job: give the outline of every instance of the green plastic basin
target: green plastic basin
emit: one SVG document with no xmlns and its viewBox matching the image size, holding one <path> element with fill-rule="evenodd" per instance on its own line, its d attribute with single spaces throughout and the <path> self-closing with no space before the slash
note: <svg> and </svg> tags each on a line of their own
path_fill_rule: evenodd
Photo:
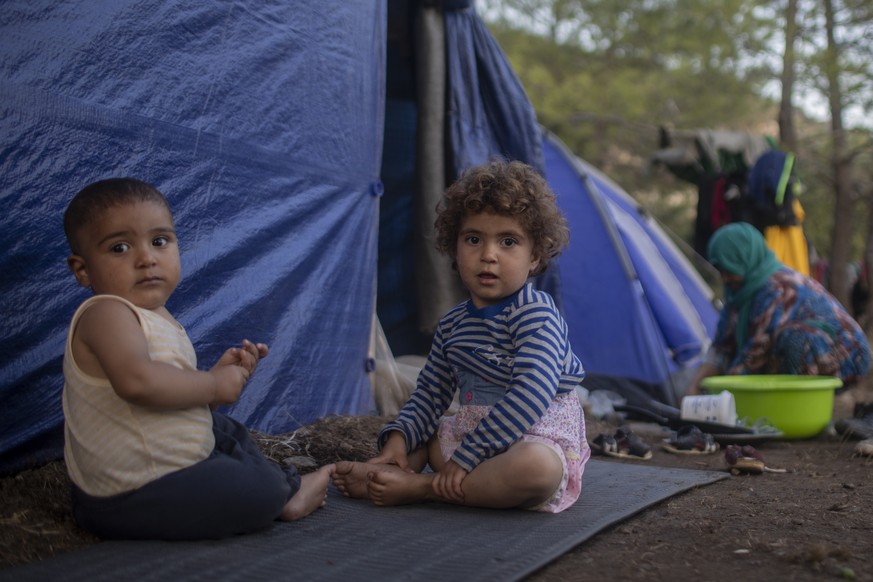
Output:
<svg viewBox="0 0 873 582">
<path fill-rule="evenodd" d="M 733 394 L 738 417 L 745 417 L 752 423 L 763 417 L 784 433 L 784 439 L 799 439 L 813 437 L 826 428 L 832 419 L 834 390 L 842 386 L 841 378 L 828 376 L 760 375 L 739 375 L 735 376 L 713 376 L 701 380 L 701 386 L 706 392 L 717 393 L 726 390 Z"/>
</svg>

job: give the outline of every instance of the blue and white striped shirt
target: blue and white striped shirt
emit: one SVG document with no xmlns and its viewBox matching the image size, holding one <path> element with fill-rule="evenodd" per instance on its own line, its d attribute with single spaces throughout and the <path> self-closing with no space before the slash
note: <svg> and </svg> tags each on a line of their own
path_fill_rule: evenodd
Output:
<svg viewBox="0 0 873 582">
<path fill-rule="evenodd" d="M 489 383 L 505 387 L 505 392 L 475 429 L 465 437 L 451 459 L 469 471 L 485 460 L 507 449 L 544 415 L 556 395 L 574 391 L 584 377 L 582 364 L 572 351 L 568 338 L 567 325 L 555 306 L 551 296 L 526 284 L 515 294 L 498 304 L 478 310 L 469 300 L 450 310 L 438 325 L 426 363 L 417 380 L 417 386 L 395 420 L 385 426 L 379 436 L 382 444 L 390 430 L 403 431 L 409 452 L 424 446 L 436 431 L 439 419 L 450 405 L 457 389 L 460 373 L 471 373 Z"/>
</svg>

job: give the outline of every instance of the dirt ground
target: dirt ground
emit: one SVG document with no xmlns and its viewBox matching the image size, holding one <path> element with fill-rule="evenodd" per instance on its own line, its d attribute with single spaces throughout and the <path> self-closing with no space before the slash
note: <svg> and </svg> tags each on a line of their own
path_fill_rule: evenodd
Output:
<svg viewBox="0 0 873 582">
<path fill-rule="evenodd" d="M 772 441 L 756 445 L 770 467 L 783 469 L 787 472 L 736 476 L 672 497 L 601 533 L 528 578 L 538 582 L 577 580 L 631 581 L 640 580 L 873 580 L 873 459 L 853 454 L 855 442 L 830 433 L 802 441 Z M 0 568 L 7 568 L 97 543 L 97 539 L 74 526 L 67 494 L 68 482 L 62 462 L 57 462 L 0 480 Z M 256 435 L 265 453 L 278 462 L 291 462 L 305 470 L 340 459 L 364 460 L 373 454 L 373 439 L 384 419 L 373 417 L 329 417 L 285 436 Z M 631 428 L 653 446 L 653 458 L 643 462 L 608 458 L 608 462 L 632 462 L 690 469 L 726 471 L 722 452 L 706 456 L 680 456 L 661 450 L 662 428 L 654 424 L 633 422 Z M 851 415 L 851 399 L 873 401 L 869 391 L 839 399 L 834 419 Z M 588 419 L 588 437 L 615 430 L 614 422 Z"/>
</svg>

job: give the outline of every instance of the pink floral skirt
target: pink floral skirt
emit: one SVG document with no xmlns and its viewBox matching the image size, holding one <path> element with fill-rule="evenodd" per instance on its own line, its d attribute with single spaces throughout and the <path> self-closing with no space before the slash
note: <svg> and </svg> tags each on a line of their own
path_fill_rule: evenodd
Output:
<svg viewBox="0 0 873 582">
<path fill-rule="evenodd" d="M 585 465 L 591 454 L 585 435 L 584 416 L 576 392 L 557 396 L 543 417 L 538 421 L 521 437 L 521 441 L 542 443 L 554 451 L 562 461 L 563 475 L 561 483 L 552 496 L 541 504 L 529 509 L 542 512 L 559 513 L 577 501 L 581 492 L 581 483 Z M 487 415 L 491 407 L 479 405 L 461 406 L 455 415 L 442 417 L 438 433 L 439 443 L 444 460 L 448 461 L 467 433 L 475 429 L 481 419 Z"/>
</svg>

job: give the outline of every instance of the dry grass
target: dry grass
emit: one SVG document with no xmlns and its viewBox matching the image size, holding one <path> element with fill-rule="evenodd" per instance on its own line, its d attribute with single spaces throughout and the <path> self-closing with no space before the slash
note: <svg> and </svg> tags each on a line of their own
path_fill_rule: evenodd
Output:
<svg viewBox="0 0 873 582">
<path fill-rule="evenodd" d="M 302 472 L 308 472 L 320 466 L 343 460 L 364 461 L 376 455 L 376 439 L 380 429 L 388 419 L 384 417 L 365 417 L 331 416 L 316 421 L 293 432 L 274 436 L 253 432 L 253 436 L 266 456 L 279 464 L 294 464 Z"/>
<path fill-rule="evenodd" d="M 0 497 L 3 501 L 0 511 L 0 568 L 21 564 L 46 558 L 57 553 L 78 549 L 97 542 L 97 538 L 76 526 L 71 512 L 69 492 L 70 484 L 63 461 L 56 461 L 40 467 L 0 479 Z M 266 457 L 280 464 L 293 464 L 303 473 L 310 472 L 320 466 L 340 460 L 366 460 L 376 454 L 375 440 L 380 429 L 387 419 L 382 417 L 354 417 L 332 416 L 321 419 L 294 432 L 275 436 L 252 432 L 253 436 Z"/>
</svg>

